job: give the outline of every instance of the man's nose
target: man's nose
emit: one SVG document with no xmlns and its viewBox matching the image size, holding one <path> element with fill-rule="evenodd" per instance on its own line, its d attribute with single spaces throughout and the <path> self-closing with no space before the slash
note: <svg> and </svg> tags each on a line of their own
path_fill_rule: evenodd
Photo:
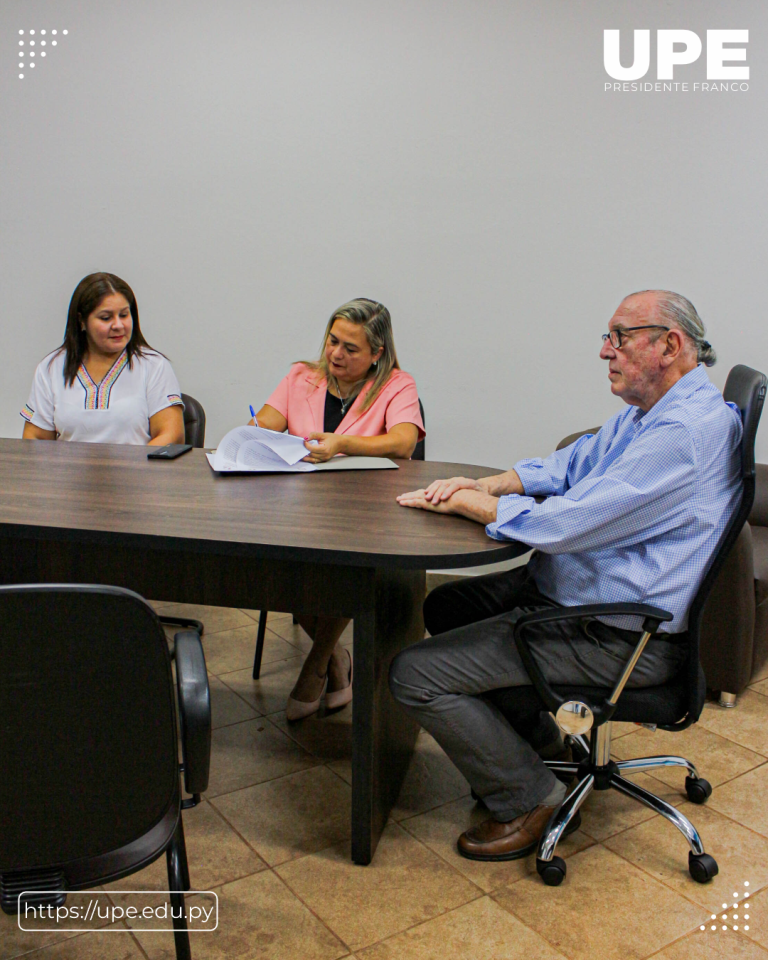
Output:
<svg viewBox="0 0 768 960">
<path fill-rule="evenodd" d="M 603 342 L 599 355 L 601 359 L 607 360 L 612 359 L 615 355 L 615 349 L 611 344 L 609 339 Z"/>
</svg>

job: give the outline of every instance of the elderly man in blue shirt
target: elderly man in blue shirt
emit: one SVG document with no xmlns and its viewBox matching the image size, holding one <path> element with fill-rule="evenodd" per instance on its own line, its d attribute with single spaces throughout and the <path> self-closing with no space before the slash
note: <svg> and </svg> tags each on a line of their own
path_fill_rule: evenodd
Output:
<svg viewBox="0 0 768 960">
<path fill-rule="evenodd" d="M 537 550 L 525 568 L 448 583 L 429 594 L 423 611 L 430 638 L 400 653 L 390 668 L 390 688 L 397 701 L 440 743 L 490 811 L 491 818 L 458 838 L 459 853 L 480 860 L 514 860 L 531 852 L 566 790 L 541 760 L 568 758 L 560 733 L 548 713 L 515 730 L 482 694 L 491 689 L 530 684 L 513 639 L 514 622 L 525 612 L 545 607 L 619 601 L 650 603 L 675 614 L 646 647 L 628 683 L 636 688 L 664 683 L 678 671 L 686 657 L 687 611 L 717 541 L 739 499 L 740 415 L 708 380 L 705 368 L 716 361 L 700 318 L 689 300 L 669 291 L 649 290 L 627 296 L 613 315 L 599 356 L 607 361 L 611 391 L 629 405 L 598 430 L 547 458 L 522 460 L 506 473 L 481 479 L 451 478 L 398 497 L 401 506 L 461 515 L 484 524 L 489 537 L 522 541 Z M 641 635 L 637 618 L 611 617 L 583 623 L 565 622 L 540 625 L 529 633 L 535 657 L 549 682 L 613 686 Z"/>
</svg>

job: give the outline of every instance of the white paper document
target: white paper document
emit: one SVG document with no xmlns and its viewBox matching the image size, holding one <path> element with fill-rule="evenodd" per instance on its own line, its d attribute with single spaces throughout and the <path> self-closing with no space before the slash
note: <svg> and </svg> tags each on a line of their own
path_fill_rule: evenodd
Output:
<svg viewBox="0 0 768 960">
<path fill-rule="evenodd" d="M 302 438 L 253 426 L 241 426 L 231 431 L 223 438 L 215 452 L 206 454 L 210 465 L 215 472 L 310 472 L 324 470 L 397 469 L 397 465 L 387 458 L 339 456 L 319 465 L 302 461 L 309 454 Z"/>
</svg>

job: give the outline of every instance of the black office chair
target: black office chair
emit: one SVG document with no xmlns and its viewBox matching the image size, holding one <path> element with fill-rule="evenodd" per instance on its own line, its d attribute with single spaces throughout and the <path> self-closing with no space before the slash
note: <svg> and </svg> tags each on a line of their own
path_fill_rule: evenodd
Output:
<svg viewBox="0 0 768 960">
<path fill-rule="evenodd" d="M 177 959 L 190 960 L 190 950 L 183 891 L 191 889 L 180 810 L 196 805 L 208 784 L 211 728 L 210 703 L 205 661 L 199 637 L 195 631 L 179 632 L 174 643 L 183 764 L 178 761 L 177 720 L 170 655 L 163 631 L 153 610 L 138 594 L 113 586 L 55 585 L 0 586 L 0 805 L 0 905 L 5 913 L 17 915 L 22 891 L 27 891 L 20 906 L 62 906 L 69 892 L 94 887 L 133 874 L 166 853 Z M 180 769 L 191 799 L 181 800 Z"/>
<path fill-rule="evenodd" d="M 206 420 L 205 412 L 201 404 L 194 398 L 189 395 L 182 393 L 181 397 L 184 404 L 184 413 L 185 443 L 189 444 L 196 448 L 204 447 Z"/>
<path fill-rule="evenodd" d="M 256 680 L 260 679 L 260 674 L 267 621 L 268 614 L 268 610 L 261 610 L 259 616 L 257 636 L 252 676 Z M 421 438 L 416 445 L 410 459 L 414 460 L 425 461 L 425 438 Z M 419 398 L 419 405 L 422 421 L 425 425 L 425 415 L 423 405 Z M 293 620 L 294 625 L 298 622 L 295 616 Z"/>
<path fill-rule="evenodd" d="M 205 412 L 201 404 L 194 398 L 189 395 L 181 393 L 184 406 L 183 416 L 185 433 L 184 442 L 196 448 L 204 447 L 206 420 Z M 179 617 L 161 616 L 159 618 L 162 623 L 169 626 L 180 626 L 187 629 L 194 629 L 202 636 L 204 629 L 203 623 L 197 619 Z"/>
<path fill-rule="evenodd" d="M 699 719 L 705 700 L 705 679 L 699 660 L 699 637 L 702 614 L 709 592 L 751 509 L 755 487 L 754 444 L 766 391 L 766 376 L 741 364 L 731 370 L 722 395 L 740 408 L 744 428 L 741 446 L 741 473 L 743 490 L 740 505 L 725 528 L 688 612 L 689 656 L 685 667 L 668 683 L 653 687 L 624 690 L 625 685 L 645 645 L 662 622 L 672 620 L 672 613 L 643 604 L 611 603 L 542 610 L 521 617 L 516 623 L 514 639 L 533 686 L 496 690 L 486 694 L 514 726 L 525 726 L 544 709 L 553 713 L 572 744 L 578 763 L 544 761 L 559 777 L 578 777 L 578 781 L 550 820 L 537 849 L 537 871 L 547 885 L 560 885 L 566 874 L 566 862 L 553 855 L 557 844 L 592 790 L 616 789 L 662 815 L 679 829 L 689 842 L 689 871 L 694 880 L 703 884 L 719 872 L 715 860 L 705 852 L 699 835 L 689 820 L 677 809 L 621 775 L 668 767 L 684 767 L 688 772 L 685 782 L 686 795 L 692 803 L 705 803 L 713 790 L 688 760 L 673 756 L 660 756 L 614 762 L 610 759 L 611 721 L 633 722 L 681 732 Z M 532 655 L 524 632 L 532 624 L 572 619 L 586 619 L 607 615 L 635 615 L 643 618 L 643 634 L 614 689 L 573 685 L 549 686 Z"/>
</svg>

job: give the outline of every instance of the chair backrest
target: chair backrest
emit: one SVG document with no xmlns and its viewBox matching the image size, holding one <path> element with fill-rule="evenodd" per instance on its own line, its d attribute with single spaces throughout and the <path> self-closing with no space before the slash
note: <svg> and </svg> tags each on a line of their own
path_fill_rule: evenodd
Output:
<svg viewBox="0 0 768 960">
<path fill-rule="evenodd" d="M 152 608 L 134 592 L 114 587 L 75 585 L 0 586 L 0 812 L 0 873 L 58 866 L 85 858 L 102 857 L 145 835 L 179 802 L 177 731 L 170 656 L 163 630 Z"/>
<path fill-rule="evenodd" d="M 740 503 L 723 531 L 689 609 L 688 626 L 690 653 L 688 668 L 689 692 L 689 718 L 698 719 L 704 704 L 705 686 L 699 660 L 699 638 L 702 616 L 707 599 L 721 569 L 740 533 L 752 507 L 755 491 L 755 440 L 765 398 L 767 381 L 765 375 L 745 365 L 737 365 L 730 371 L 723 392 L 724 400 L 734 403 L 739 409 L 742 418 L 743 430 L 740 448 L 740 472 L 742 483 L 742 494 Z"/>
<path fill-rule="evenodd" d="M 411 456 L 412 461 L 413 460 L 425 461 L 425 439 L 421 439 L 417 443 Z M 424 410 L 421 400 L 419 398 L 419 406 L 422 419 L 422 422 L 426 425 Z"/>
<path fill-rule="evenodd" d="M 201 449 L 205 444 L 206 415 L 202 405 L 194 398 L 186 394 L 181 394 L 184 405 L 184 415 L 185 443 Z"/>
</svg>

